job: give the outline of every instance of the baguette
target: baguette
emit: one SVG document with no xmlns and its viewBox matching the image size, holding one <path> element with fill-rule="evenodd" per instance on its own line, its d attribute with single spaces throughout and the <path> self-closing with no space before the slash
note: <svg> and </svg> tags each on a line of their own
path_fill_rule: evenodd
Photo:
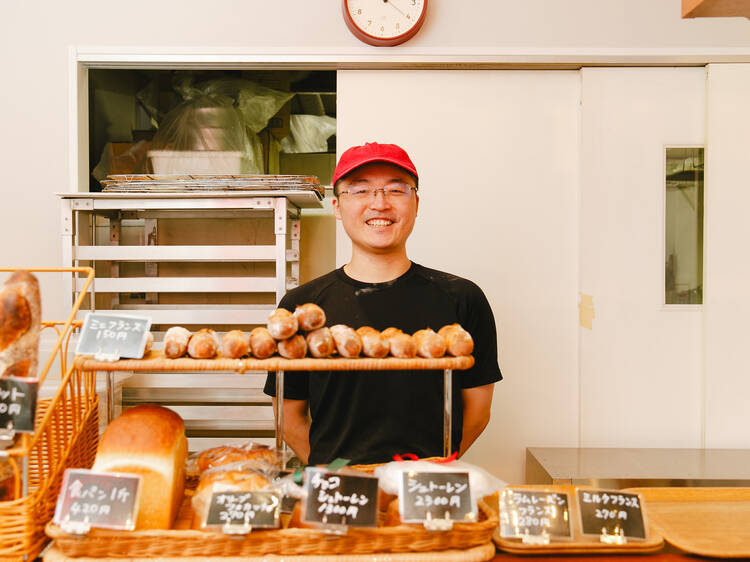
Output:
<svg viewBox="0 0 750 562">
<path fill-rule="evenodd" d="M 330 329 L 337 351 L 342 357 L 349 358 L 354 358 L 358 357 L 362 349 L 362 343 L 359 335 L 349 326 L 339 324 L 331 327 Z"/>
<path fill-rule="evenodd" d="M 417 349 L 417 354 L 422 357 L 429 358 L 439 358 L 444 356 L 447 348 L 446 342 L 442 337 L 432 330 L 428 328 L 416 332 L 413 336 Z"/>
<path fill-rule="evenodd" d="M 373 358 L 382 358 L 388 355 L 390 350 L 389 339 L 385 337 L 377 330 L 368 326 L 358 328 L 357 333 L 360 337 L 362 342 L 362 350 L 365 356 Z"/>
<path fill-rule="evenodd" d="M 469 355 L 473 352 L 474 344 L 472 337 L 461 325 L 456 323 L 442 327 L 437 333 L 445 339 L 447 346 L 447 353 L 456 357 Z"/>
<path fill-rule="evenodd" d="M 297 320 L 299 329 L 307 332 L 315 330 L 324 326 L 326 321 L 326 317 L 322 308 L 313 303 L 307 303 L 302 305 L 297 306 L 295 310 L 294 315 Z"/>
<path fill-rule="evenodd" d="M 309 351 L 312 356 L 316 358 L 323 358 L 331 356 L 335 350 L 335 344 L 329 328 L 325 327 L 322 327 L 307 334 L 306 339 Z"/>
<path fill-rule="evenodd" d="M 277 345 L 276 341 L 272 336 L 266 327 L 257 327 L 250 332 L 249 340 L 251 353 L 255 357 L 259 359 L 265 359 L 271 357 L 277 350 Z"/>
<path fill-rule="evenodd" d="M 249 336 L 245 334 L 240 330 L 231 330 L 223 335 L 221 341 L 221 350 L 224 357 L 237 359 L 243 357 L 248 353 L 250 345 Z"/>
<path fill-rule="evenodd" d="M 164 355 L 168 358 L 178 358 L 184 356 L 187 351 L 188 343 L 191 336 L 191 332 L 184 328 L 179 326 L 175 326 L 168 329 L 164 338 Z"/>
<path fill-rule="evenodd" d="M 187 350 L 190 357 L 197 359 L 210 359 L 215 357 L 220 347 L 220 343 L 217 335 L 213 329 L 201 329 L 190 337 Z"/>
<path fill-rule="evenodd" d="M 307 350 L 307 346 L 305 338 L 302 334 L 296 334 L 290 338 L 278 342 L 278 351 L 281 356 L 287 359 L 299 359 L 305 357 Z"/>
<path fill-rule="evenodd" d="M 5 283 L 0 292 L 0 376 L 33 377 L 37 376 L 38 364 L 39 335 L 41 324 L 41 309 L 39 287 L 36 277 L 27 271 L 21 270 L 14 273 Z"/>
<path fill-rule="evenodd" d="M 294 335 L 298 329 L 298 322 L 296 317 L 289 311 L 282 308 L 278 308 L 272 312 L 268 319 L 267 326 L 269 333 L 277 340 L 282 340 L 287 339 Z"/>
</svg>

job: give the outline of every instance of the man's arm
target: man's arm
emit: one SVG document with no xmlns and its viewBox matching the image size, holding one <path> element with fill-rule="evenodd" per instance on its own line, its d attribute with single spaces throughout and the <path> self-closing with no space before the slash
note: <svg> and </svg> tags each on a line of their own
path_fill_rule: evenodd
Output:
<svg viewBox="0 0 750 562">
<path fill-rule="evenodd" d="M 458 456 L 461 457 L 479 436 L 485 428 L 490 420 L 491 406 L 494 387 L 494 383 L 472 388 L 462 389 L 463 411 L 463 416 L 462 439 Z"/>
<path fill-rule="evenodd" d="M 297 400 L 285 398 L 283 406 L 283 438 L 300 460 L 307 464 L 310 451 L 309 439 L 310 423 L 310 419 L 308 416 L 308 404 L 307 400 Z M 276 412 L 276 400 L 275 396 L 272 400 L 274 408 L 274 412 Z"/>
</svg>

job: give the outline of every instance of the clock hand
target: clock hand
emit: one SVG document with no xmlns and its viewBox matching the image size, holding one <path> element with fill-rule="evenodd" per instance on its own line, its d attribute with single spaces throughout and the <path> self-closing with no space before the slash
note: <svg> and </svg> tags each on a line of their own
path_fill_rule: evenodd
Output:
<svg viewBox="0 0 750 562">
<path fill-rule="evenodd" d="M 394 4 L 392 0 L 386 0 L 384 1 L 395 9 L 405 17 L 406 17 L 406 14 Z"/>
</svg>

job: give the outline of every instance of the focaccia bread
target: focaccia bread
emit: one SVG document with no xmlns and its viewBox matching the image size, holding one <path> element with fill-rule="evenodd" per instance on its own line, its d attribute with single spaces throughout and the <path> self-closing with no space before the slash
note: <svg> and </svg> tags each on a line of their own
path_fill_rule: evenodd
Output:
<svg viewBox="0 0 750 562">
<path fill-rule="evenodd" d="M 326 317 L 322 308 L 313 303 L 307 303 L 296 307 L 294 314 L 298 322 L 299 329 L 307 332 L 315 330 L 324 326 L 326 321 Z"/>
<path fill-rule="evenodd" d="M 432 330 L 428 328 L 416 332 L 413 336 L 417 349 L 417 354 L 422 357 L 429 358 L 439 358 L 444 356 L 447 348 L 446 342 L 442 337 Z"/>
<path fill-rule="evenodd" d="M 349 358 L 354 358 L 358 357 L 362 349 L 362 342 L 358 335 L 351 327 L 341 324 L 331 326 L 330 330 L 337 350 L 342 357 Z"/>
<path fill-rule="evenodd" d="M 331 356 L 335 350 L 335 346 L 333 338 L 328 327 L 322 327 L 307 334 L 306 339 L 309 351 L 312 356 L 316 358 L 323 358 Z"/>
<path fill-rule="evenodd" d="M 238 446 L 224 445 L 205 450 L 198 455 L 197 460 L 197 468 L 201 473 L 212 468 L 242 461 L 255 460 L 261 460 L 274 464 L 277 460 L 277 454 L 273 449 L 260 447 L 256 448 L 249 448 Z"/>
<path fill-rule="evenodd" d="M 191 331 L 179 326 L 174 326 L 167 330 L 164 337 L 164 344 L 163 348 L 164 354 L 167 358 L 178 358 L 184 356 L 187 351 L 188 343 L 191 336 Z"/>
<path fill-rule="evenodd" d="M 282 308 L 278 308 L 272 312 L 268 319 L 267 326 L 269 333 L 277 340 L 283 340 L 291 337 L 298 331 L 298 322 L 296 317 L 289 311 Z"/>
<path fill-rule="evenodd" d="M 220 342 L 218 337 L 214 330 L 204 328 L 195 333 L 190 337 L 187 350 L 190 357 L 197 359 L 210 359 L 215 357 L 220 347 Z"/>
<path fill-rule="evenodd" d="M 390 350 L 389 340 L 377 330 L 369 326 L 363 326 L 357 329 L 357 334 L 360 336 L 362 344 L 362 350 L 365 356 L 373 358 L 382 358 L 388 355 Z"/>
<path fill-rule="evenodd" d="M 36 277 L 27 271 L 22 270 L 14 273 L 5 283 L 0 290 L 0 376 L 35 377 L 38 373 L 38 355 L 41 320 L 41 309 L 39 287 Z"/>
<path fill-rule="evenodd" d="M 443 337 L 447 345 L 447 353 L 456 357 L 469 355 L 473 352 L 474 344 L 472 337 L 461 325 L 456 323 L 442 327 L 437 333 Z"/>
<path fill-rule="evenodd" d="M 271 357 L 277 350 L 277 343 L 266 327 L 257 327 L 250 332 L 249 341 L 251 353 L 253 356 L 259 359 L 265 359 Z"/>
<path fill-rule="evenodd" d="M 139 507 L 136 522 L 136 529 L 168 529 L 172 526 L 183 497 L 184 485 L 184 468 L 187 455 L 187 445 L 184 423 L 180 416 L 171 410 L 155 404 L 144 404 L 129 409 L 109 424 L 101 437 L 93 467 L 93 471 L 130 473 L 142 476 Z"/>
<path fill-rule="evenodd" d="M 240 330 L 231 330 L 223 335 L 221 341 L 221 351 L 223 356 L 229 358 L 240 358 L 244 356 L 249 352 L 250 344 L 249 336 Z"/>
</svg>

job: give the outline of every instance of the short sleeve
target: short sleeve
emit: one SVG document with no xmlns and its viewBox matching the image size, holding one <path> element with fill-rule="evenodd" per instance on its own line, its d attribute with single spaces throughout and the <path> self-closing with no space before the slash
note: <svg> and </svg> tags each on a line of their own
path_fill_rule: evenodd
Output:
<svg viewBox="0 0 750 562">
<path fill-rule="evenodd" d="M 469 282 L 463 301 L 459 306 L 458 313 L 461 325 L 469 332 L 474 341 L 474 351 L 475 365 L 470 369 L 459 373 L 461 388 L 471 388 L 494 383 L 503 379 L 498 363 L 498 352 L 497 329 L 493 313 L 486 297 L 483 292 L 476 284 Z"/>
</svg>

